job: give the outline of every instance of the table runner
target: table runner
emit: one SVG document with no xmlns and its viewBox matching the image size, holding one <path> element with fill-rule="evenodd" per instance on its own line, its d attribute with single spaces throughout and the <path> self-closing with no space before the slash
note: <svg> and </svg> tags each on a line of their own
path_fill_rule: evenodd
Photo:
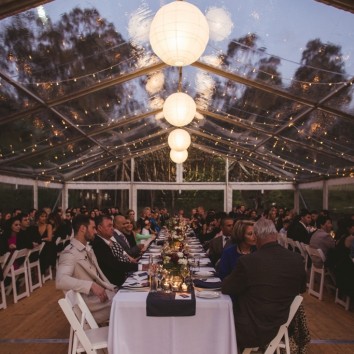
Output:
<svg viewBox="0 0 354 354">
<path fill-rule="evenodd" d="M 183 296 L 183 293 L 169 292 L 171 293 L 161 292 L 149 292 L 146 301 L 146 316 L 164 317 L 171 316 L 175 317 L 186 316 L 194 316 L 196 312 L 196 302 L 194 290 L 190 293 L 192 299 L 175 299 L 176 294 L 182 294 L 179 296 Z"/>
</svg>

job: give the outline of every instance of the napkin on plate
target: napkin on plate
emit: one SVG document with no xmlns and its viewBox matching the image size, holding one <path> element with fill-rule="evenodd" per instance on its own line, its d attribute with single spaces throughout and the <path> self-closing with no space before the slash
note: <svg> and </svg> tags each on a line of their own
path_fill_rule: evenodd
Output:
<svg viewBox="0 0 354 354">
<path fill-rule="evenodd" d="M 209 279 L 207 280 L 194 279 L 193 282 L 195 287 L 208 289 L 212 289 L 221 288 L 221 286 L 222 282 L 220 280 L 210 281 Z"/>
</svg>

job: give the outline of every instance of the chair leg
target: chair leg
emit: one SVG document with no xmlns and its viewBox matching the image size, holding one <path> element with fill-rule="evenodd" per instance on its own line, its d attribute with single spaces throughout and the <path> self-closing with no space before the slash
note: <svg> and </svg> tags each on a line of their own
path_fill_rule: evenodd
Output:
<svg viewBox="0 0 354 354">
<path fill-rule="evenodd" d="M 42 281 L 43 285 L 47 280 L 52 280 L 53 278 L 52 269 L 50 265 L 47 270 L 48 272 L 48 274 L 47 275 L 43 274 L 42 277 Z"/>
<path fill-rule="evenodd" d="M 323 292 L 324 284 L 325 276 L 324 269 L 323 269 L 320 274 L 321 277 L 320 282 L 319 296 L 319 300 L 322 301 L 323 297 Z"/>
<path fill-rule="evenodd" d="M 6 297 L 4 281 L 2 281 L 0 282 L 1 298 L 0 309 L 5 309 L 7 308 L 7 304 Z"/>
<path fill-rule="evenodd" d="M 39 265 L 35 265 L 35 266 L 30 267 L 28 271 L 29 273 L 29 282 L 30 292 L 32 292 L 37 288 L 43 287 L 42 286 L 42 278 Z M 35 284 L 33 281 L 32 275 L 34 276 L 36 275 L 38 279 L 38 280 Z M 34 274 L 31 273 L 33 272 Z"/>
<path fill-rule="evenodd" d="M 340 305 L 344 307 L 346 311 L 348 311 L 350 307 L 350 297 L 345 295 L 346 294 L 340 294 L 339 290 L 340 289 L 336 288 L 335 299 L 335 303 Z M 342 295 L 344 298 L 343 300 L 341 297 Z"/>
</svg>

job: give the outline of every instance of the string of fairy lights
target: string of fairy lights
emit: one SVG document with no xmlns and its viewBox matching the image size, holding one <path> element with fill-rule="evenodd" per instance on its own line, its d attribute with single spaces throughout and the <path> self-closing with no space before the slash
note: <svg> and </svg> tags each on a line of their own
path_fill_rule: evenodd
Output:
<svg viewBox="0 0 354 354">
<path fill-rule="evenodd" d="M 333 167 L 325 168 L 328 158 L 320 159 L 317 154 L 326 154 L 326 151 L 347 159 L 351 158 L 350 142 L 349 137 L 344 141 L 338 141 L 336 136 L 329 138 L 330 129 L 322 130 L 318 129 L 314 126 L 308 129 L 305 122 L 294 125 L 289 117 L 289 127 L 295 131 L 298 138 L 309 141 L 317 149 L 316 156 L 307 155 L 299 159 L 296 154 L 297 147 L 284 137 L 280 136 L 273 137 L 272 147 L 266 152 L 249 153 L 249 149 L 256 147 L 265 128 L 270 134 L 280 127 L 284 125 L 284 117 L 273 117 L 271 112 L 267 112 L 268 115 L 255 113 L 237 108 L 238 112 L 249 118 L 232 117 L 246 127 L 257 129 L 242 138 L 242 143 L 235 140 L 241 136 L 236 127 L 228 128 L 218 126 L 219 131 L 224 132 L 224 137 L 203 128 L 203 121 L 193 121 L 193 125 L 198 127 L 201 132 L 217 139 L 210 152 L 221 157 L 228 157 L 239 158 L 252 166 L 262 170 L 262 168 L 253 163 L 252 156 L 260 156 L 265 164 L 272 165 L 296 175 L 303 171 L 321 176 L 333 174 Z M 22 85 L 41 87 L 47 90 L 52 86 L 63 86 L 69 83 L 78 83 L 89 78 L 92 83 L 98 83 L 107 78 L 111 78 L 115 76 L 114 70 L 120 67 L 119 74 L 125 73 L 126 68 L 132 67 L 136 63 L 148 62 L 152 53 L 141 50 L 128 58 L 91 73 L 87 73 L 64 79 L 33 82 L 22 80 Z M 300 84 L 304 91 L 313 86 L 320 86 L 353 85 L 353 81 L 327 82 L 315 79 L 308 81 L 302 81 L 292 78 L 288 78 L 262 71 L 256 66 L 243 61 L 241 57 L 227 67 L 222 68 L 240 73 L 251 80 L 254 73 L 261 73 L 273 80 L 279 79 Z M 76 145 L 68 143 L 66 151 L 52 157 L 59 162 L 57 167 L 42 169 L 41 174 L 45 176 L 47 172 L 57 169 L 63 170 L 77 166 L 87 166 L 103 157 L 102 152 L 93 152 L 92 145 L 87 145 L 87 150 L 83 152 L 83 156 L 74 159 L 68 163 L 59 163 L 63 158 L 70 154 L 78 154 Z M 145 136 L 128 143 L 112 146 L 106 146 L 113 151 L 126 146 L 128 152 L 116 155 L 115 159 L 127 159 L 150 151 L 154 148 L 150 145 L 146 136 Z M 9 144 L 8 149 L 9 153 L 0 152 L 0 158 L 5 159 L 12 158 L 28 152 L 37 152 L 46 144 L 55 148 L 56 144 L 51 136 L 24 147 L 16 147 L 15 143 Z M 57 122 L 51 123 L 50 117 L 45 125 L 42 118 L 38 118 L 38 124 L 50 128 L 55 137 L 64 139 L 59 144 L 65 141 L 68 127 L 65 121 L 59 120 L 63 127 L 58 126 Z M 98 127 L 109 127 L 113 120 L 103 123 L 87 123 L 83 121 L 92 114 L 86 111 L 83 117 L 78 111 L 73 114 L 76 127 L 91 129 Z M 242 43 L 232 41 L 236 44 L 242 46 L 248 51 L 263 55 L 272 56 L 293 64 L 299 67 L 304 65 L 285 58 L 278 57 L 257 48 L 251 48 Z M 224 105 L 222 109 L 213 107 L 209 104 L 208 109 L 222 115 L 229 117 L 228 108 L 235 108 L 230 105 Z M 346 166 L 334 169 L 337 176 L 344 175 L 353 176 L 353 169 Z M 225 146 L 225 150 L 221 148 L 223 144 L 230 143 L 231 139 L 238 148 L 237 154 L 232 155 L 230 146 Z M 310 69 L 331 74 L 343 76 L 343 73 L 334 72 L 320 68 L 307 66 Z M 20 60 L 11 53 L 7 57 L 19 71 L 19 66 L 16 65 Z M 119 50 L 126 42 L 105 50 L 107 52 Z M 221 96 L 226 96 L 230 94 L 230 88 L 225 87 Z M 37 163 L 39 167 L 45 166 L 47 161 L 45 158 Z M 96 109 L 104 110 L 110 103 L 106 103 Z M 89 175 L 101 171 L 102 167 L 91 171 Z M 144 121 L 144 126 L 148 126 L 153 118 Z M 112 159 L 108 164 L 102 165 L 105 168 L 115 163 Z M 86 60 L 92 58 L 95 54 L 90 54 L 82 59 Z M 185 91 L 191 90 L 191 81 L 186 86 Z M 283 157 L 286 153 L 291 155 L 291 161 Z M 236 101 L 240 98 L 235 94 L 230 101 Z M 313 167 L 304 167 L 304 159 Z M 211 147 L 210 141 L 204 140 L 206 146 Z M 60 64 L 61 68 L 72 63 Z M 149 58 L 141 58 L 142 53 Z M 40 72 L 27 72 L 32 75 Z M 161 146 L 167 145 L 160 140 Z M 266 173 L 273 174 L 267 168 Z M 219 48 L 211 48 L 216 50 L 220 53 Z M 12 79 L 19 78 L 15 74 Z M 126 119 L 125 115 L 118 119 Z M 81 150 L 85 147 L 79 144 Z M 31 56 L 25 60 L 32 60 Z M 119 133 L 124 135 L 123 129 Z M 139 115 L 134 112 L 132 116 Z M 3 82 L 0 78 L 0 86 Z M 85 123 L 77 123 L 81 120 Z M 129 126 L 124 129 L 130 130 Z M 104 74 L 109 75 L 103 78 Z M 263 151 L 266 147 L 261 147 Z M 251 121 L 249 117 L 255 120 Z"/>
</svg>

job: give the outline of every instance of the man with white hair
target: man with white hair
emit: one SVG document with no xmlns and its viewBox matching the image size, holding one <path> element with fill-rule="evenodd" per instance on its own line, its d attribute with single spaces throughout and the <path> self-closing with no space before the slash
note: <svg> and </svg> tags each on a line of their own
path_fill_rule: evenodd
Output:
<svg viewBox="0 0 354 354">
<path fill-rule="evenodd" d="M 306 276 L 303 259 L 300 254 L 288 250 L 279 245 L 277 241 L 277 233 L 274 223 L 270 220 L 261 217 L 254 225 L 254 232 L 257 238 L 257 251 L 251 254 L 240 258 L 236 267 L 231 274 L 224 279 L 222 285 L 222 292 L 236 297 L 234 305 L 235 324 L 239 348 L 254 347 L 261 347 L 266 345 L 275 337 L 279 328 L 288 318 L 290 306 L 295 297 L 306 290 Z"/>
</svg>

